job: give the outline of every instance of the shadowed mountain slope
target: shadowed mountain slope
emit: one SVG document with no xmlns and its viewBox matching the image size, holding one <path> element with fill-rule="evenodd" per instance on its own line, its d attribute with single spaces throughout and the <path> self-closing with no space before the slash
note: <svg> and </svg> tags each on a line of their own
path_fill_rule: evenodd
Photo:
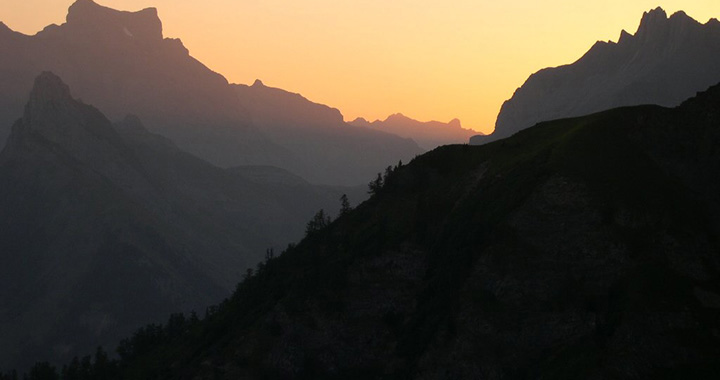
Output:
<svg viewBox="0 0 720 380">
<path fill-rule="evenodd" d="M 481 144 L 507 137 L 538 122 L 585 115 L 616 107 L 646 104 L 656 104 L 669 107 L 676 106 L 694 94 L 720 81 L 720 22 L 714 19 L 703 25 L 691 18 L 683 12 L 678 12 L 669 17 L 660 7 L 644 14 L 637 32 L 633 36 L 623 30 L 617 43 L 599 41 L 581 58 L 573 64 L 541 70 L 531 76 L 502 107 L 496 121 L 495 130 L 491 135 L 472 137 L 471 144 Z"/>
<path fill-rule="evenodd" d="M 139 325 L 162 319 L 173 310 L 198 310 L 228 295 L 246 268 L 254 266 L 270 247 L 281 247 L 302 237 L 305 224 L 319 208 L 337 210 L 342 189 L 319 187 L 302 182 L 289 185 L 257 176 L 251 179 L 212 165 L 178 149 L 169 139 L 148 132 L 136 117 L 128 117 L 115 126 L 96 109 L 72 98 L 68 87 L 56 75 L 46 72 L 37 78 L 23 117 L 13 125 L 11 134 L 0 156 L 0 336 L 0 366 L 23 365 L 40 359 L 65 360 L 100 344 L 112 345 Z"/>
<path fill-rule="evenodd" d="M 483 378 L 523 379 L 560 378 L 715 378 L 720 368 L 720 240 L 720 180 L 720 87 L 714 87 L 674 109 L 649 106 L 616 109 L 584 117 L 543 123 L 504 140 L 482 146 L 443 146 L 394 171 L 371 199 L 259 268 L 216 313 L 179 336 L 155 335 L 154 343 L 126 353 L 120 365 L 119 378 L 227 379 L 298 378 L 329 379 L 365 378 L 470 379 Z"/>
<path fill-rule="evenodd" d="M 478 132 L 468 129 L 464 129 L 458 119 L 454 119 L 447 123 L 444 123 L 436 121 L 422 122 L 412 119 L 398 113 L 389 116 L 383 121 L 377 120 L 373 122 L 369 122 L 362 118 L 358 118 L 349 123 L 354 126 L 371 128 L 377 130 L 395 134 L 406 138 L 410 138 L 417 142 L 421 147 L 427 150 L 431 150 L 441 145 L 458 144 L 465 144 L 471 136 L 479 134 Z"/>
</svg>

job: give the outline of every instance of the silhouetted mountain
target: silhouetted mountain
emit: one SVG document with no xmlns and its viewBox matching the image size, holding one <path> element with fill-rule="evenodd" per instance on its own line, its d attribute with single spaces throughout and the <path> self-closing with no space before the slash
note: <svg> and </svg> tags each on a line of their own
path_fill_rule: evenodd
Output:
<svg viewBox="0 0 720 380">
<path fill-rule="evenodd" d="M 675 106 L 692 95 L 720 81 L 720 22 L 714 19 L 703 25 L 692 19 L 683 12 L 677 12 L 670 17 L 660 8 L 645 13 L 635 35 L 631 35 L 623 30 L 617 43 L 599 41 L 579 60 L 570 65 L 544 69 L 532 75 L 515 93 L 512 98 L 504 103 L 497 119 L 495 130 L 491 135 L 473 137 L 470 144 L 481 144 L 509 136 L 542 121 L 579 116 L 616 107 L 646 104 L 656 104 L 664 106 Z"/>
<path fill-rule="evenodd" d="M 172 311 L 194 309 L 202 312 L 206 306 L 229 294 L 246 269 L 264 257 L 267 247 L 282 247 L 304 235 L 304 225 L 320 207 L 334 213 L 339 209 L 341 190 L 315 186 L 302 182 L 287 184 L 259 177 L 249 179 L 212 165 L 178 149 L 169 139 L 148 132 L 137 117 L 129 116 L 115 126 L 95 108 L 73 99 L 67 86 L 55 74 L 43 73 L 36 81 L 22 118 L 14 124 L 7 145 L 0 155 L 0 279 L 0 366 L 23 365 L 39 360 L 66 360 L 100 344 L 112 345 L 139 325 L 163 319 Z"/>
<path fill-rule="evenodd" d="M 720 85 L 674 109 L 650 106 L 617 109 L 579 118 L 542 123 L 504 140 L 482 146 L 445 146 L 421 156 L 390 174 L 371 199 L 260 267 L 257 273 L 242 283 L 232 298 L 199 325 L 186 326 L 181 334 L 139 332 L 125 344 L 118 378 L 218 379 L 311 378 L 525 379 L 530 378 L 717 378 L 720 350 L 720 199 L 716 196 L 720 190 Z"/>
<path fill-rule="evenodd" d="M 357 118 L 349 124 L 356 126 L 370 128 L 398 135 L 399 136 L 412 139 L 418 143 L 421 147 L 427 150 L 431 150 L 441 145 L 456 144 L 465 144 L 471 136 L 479 134 L 472 130 L 462 128 L 460 120 L 454 119 L 447 123 L 435 121 L 421 122 L 407 117 L 400 113 L 391 115 L 383 121 L 377 120 L 371 123 L 363 118 Z"/>
<path fill-rule="evenodd" d="M 36 75 L 43 70 L 51 70 L 67 80 L 78 96 L 100 107 L 110 119 L 117 120 L 129 113 L 136 114 L 157 132 L 169 137 L 185 149 L 220 164 L 236 164 L 260 161 L 278 164 L 288 157 L 275 157 L 283 151 L 251 127 L 248 117 L 238 104 L 232 89 L 221 75 L 214 73 L 190 56 L 179 40 L 163 38 L 161 23 L 154 7 L 137 12 L 122 12 L 103 7 L 90 0 L 78 0 L 69 8 L 66 24 L 49 26 L 34 36 L 25 36 L 14 32 L 7 41 L 0 36 L 5 59 L 0 63 L 0 79 L 3 83 L 0 99 L 1 108 L 0 125 L 9 126 L 19 112 Z M 7 130 L 2 127 L 0 139 L 4 140 Z"/>
<path fill-rule="evenodd" d="M 150 130 L 170 138 L 182 149 L 223 167 L 246 165 L 271 165 L 285 168 L 318 182 L 337 184 L 357 184 L 387 165 L 413 156 L 420 151 L 414 144 L 392 136 L 358 132 L 357 141 L 339 140 L 332 136 L 325 140 L 313 138 L 329 144 L 318 151 L 347 152 L 347 156 L 335 154 L 321 154 L 314 150 L 298 150 L 298 146 L 283 146 L 252 125 L 251 116 L 238 98 L 238 93 L 223 76 L 210 70 L 191 56 L 180 40 L 163 38 L 161 22 L 154 7 L 135 12 L 122 12 L 101 6 L 90 0 L 78 0 L 69 8 L 66 24 L 49 26 L 32 37 L 9 30 L 4 24 L 0 26 L 0 120 L 0 143 L 10 134 L 7 128 L 22 111 L 28 90 L 39 72 L 51 70 L 66 80 L 78 97 L 101 108 L 111 120 L 118 120 L 128 114 L 139 116 Z M 348 164 L 343 171 L 323 161 L 336 158 Z M 266 110 L 271 107 L 261 104 L 252 104 L 253 108 Z M 362 149 L 368 150 L 367 156 L 358 156 L 355 152 Z M 283 115 L 285 109 L 273 109 L 271 113 Z M 328 131 L 339 135 L 344 132 Z M 293 120 L 290 116 L 281 120 Z"/>
<path fill-rule="evenodd" d="M 266 86 L 258 79 L 252 86 L 238 85 L 234 86 L 241 103 L 248 111 L 254 125 L 273 140 L 304 160 L 298 162 L 304 166 L 291 164 L 287 166 L 303 177 L 316 183 L 332 183 L 348 185 L 363 183 L 381 169 L 402 159 L 407 160 L 423 152 L 413 141 L 392 134 L 347 124 L 343 120 L 342 114 L 336 109 L 314 103 L 299 95 L 275 88 Z"/>
</svg>

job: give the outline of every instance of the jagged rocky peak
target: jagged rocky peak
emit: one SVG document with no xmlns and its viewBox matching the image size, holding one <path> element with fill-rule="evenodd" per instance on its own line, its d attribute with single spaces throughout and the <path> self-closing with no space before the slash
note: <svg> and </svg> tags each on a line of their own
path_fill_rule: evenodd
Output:
<svg viewBox="0 0 720 380">
<path fill-rule="evenodd" d="M 30 133 L 41 136 L 46 140 L 64 147 L 71 151 L 78 150 L 87 151 L 89 146 L 100 140 L 107 140 L 111 141 L 117 136 L 111 124 L 98 110 L 91 106 L 82 103 L 72 98 L 69 86 L 64 83 L 59 77 L 51 72 L 43 72 L 36 79 L 22 118 L 13 128 L 11 140 L 20 141 Z"/>
<path fill-rule="evenodd" d="M 22 144 L 25 139 L 31 132 L 35 132 L 45 136 L 49 130 L 49 135 L 54 135 L 51 125 L 56 121 L 62 119 L 56 115 L 62 113 L 69 108 L 72 101 L 69 87 L 58 77 L 51 72 L 42 72 L 35 80 L 33 88 L 27 101 L 22 119 L 18 120 L 12 127 L 11 134 L 7 144 L 9 146 Z"/>
<path fill-rule="evenodd" d="M 51 72 L 47 71 L 40 74 L 35 80 L 25 112 L 26 119 L 31 119 L 35 116 L 46 113 L 48 111 L 59 111 L 65 105 L 73 101 L 71 95 L 70 88 L 58 76 Z"/>
<path fill-rule="evenodd" d="M 631 40 L 633 36 L 624 29 L 623 29 L 620 34 L 620 36 L 618 39 L 618 44 L 624 43 L 626 41 Z"/>
<path fill-rule="evenodd" d="M 648 12 L 644 12 L 643 16 L 635 36 L 644 39 L 662 37 L 666 31 L 672 30 L 676 33 L 681 30 L 690 26 L 700 26 L 701 24 L 688 15 L 683 11 L 677 11 L 669 17 L 665 11 L 660 7 Z"/>
<path fill-rule="evenodd" d="M 720 23 L 712 20 L 703 25 L 681 10 L 669 16 L 661 7 L 644 12 L 636 33 L 632 35 L 626 31 L 622 31 L 617 44 L 610 42 L 598 42 L 581 58 L 574 63 L 554 68 L 543 69 L 533 74 L 502 107 L 497 119 L 495 132 L 487 138 L 473 138 L 472 144 L 482 144 L 512 135 L 520 130 L 531 127 L 539 122 L 585 115 L 616 107 L 643 104 L 656 104 L 668 107 L 676 106 L 684 99 L 718 82 L 720 77 L 720 48 Z"/>
<path fill-rule="evenodd" d="M 647 12 L 644 12 L 638 29 L 638 33 L 644 30 L 651 31 L 665 24 L 668 19 L 667 13 L 660 6 L 654 9 Z"/>
<path fill-rule="evenodd" d="M 69 7 L 67 18 L 67 25 L 87 32 L 96 33 L 100 31 L 114 35 L 151 41 L 160 41 L 163 39 L 162 30 L 162 24 L 157 12 L 157 8 L 148 8 L 135 12 L 120 11 L 105 7 L 98 4 L 91 0 L 78 0 Z"/>
</svg>

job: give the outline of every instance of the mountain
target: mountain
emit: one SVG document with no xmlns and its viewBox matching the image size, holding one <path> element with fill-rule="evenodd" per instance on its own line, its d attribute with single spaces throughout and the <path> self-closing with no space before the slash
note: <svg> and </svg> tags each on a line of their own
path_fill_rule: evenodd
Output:
<svg viewBox="0 0 720 380">
<path fill-rule="evenodd" d="M 720 22 L 713 18 L 703 26 L 683 12 L 677 12 L 668 18 L 664 10 L 658 8 L 644 14 L 637 32 L 633 36 L 623 30 L 617 43 L 599 41 L 581 58 L 573 64 L 541 70 L 531 76 L 502 107 L 496 121 L 495 130 L 491 135 L 473 137 L 470 144 L 481 144 L 506 137 L 542 121 L 579 116 L 617 107 L 645 104 L 656 104 L 670 107 L 678 105 L 685 99 L 720 81 Z"/>
<path fill-rule="evenodd" d="M 398 135 L 406 138 L 410 138 L 417 142 L 421 147 L 427 150 L 431 150 L 442 145 L 457 144 L 466 143 L 471 136 L 478 135 L 476 131 L 462 128 L 460 120 L 454 119 L 447 123 L 435 121 L 421 122 L 407 117 L 399 113 L 391 115 L 383 121 L 377 120 L 371 123 L 362 118 L 358 118 L 351 122 L 351 125 L 370 128 Z"/>
<path fill-rule="evenodd" d="M 15 122 L 0 160 L 0 284 L 0 367 L 27 365 L 37 360 L 63 361 L 99 345 L 113 345 L 137 326 L 161 319 L 171 312 L 192 309 L 202 312 L 206 306 L 230 294 L 246 269 L 263 258 L 268 247 L 281 248 L 303 236 L 305 224 L 321 207 L 334 214 L 340 205 L 340 190 L 314 186 L 304 182 L 282 183 L 268 177 L 240 175 L 236 171 L 218 168 L 177 148 L 170 140 L 147 131 L 137 117 L 131 116 L 114 125 L 99 110 L 72 98 L 69 87 L 48 71 L 37 78 L 22 118 Z"/>
<path fill-rule="evenodd" d="M 392 134 L 363 127 L 346 124 L 341 113 L 336 109 L 309 101 L 301 95 L 266 86 L 258 79 L 252 86 L 240 85 L 233 86 L 241 103 L 248 112 L 254 125 L 265 134 L 298 157 L 303 157 L 309 166 L 288 165 L 289 169 L 314 183 L 330 183 L 346 185 L 354 185 L 364 183 L 381 169 L 402 159 L 407 160 L 423 152 L 415 142 Z"/>
<path fill-rule="evenodd" d="M 228 379 L 301 378 L 535 379 L 546 378 L 674 378 L 715 379 L 720 370 L 720 240 L 720 180 L 720 84 L 673 109 L 656 106 L 625 107 L 583 117 L 542 123 L 501 141 L 481 146 L 454 145 L 438 148 L 393 171 L 371 199 L 259 267 L 258 271 L 240 284 L 235 294 L 204 321 L 140 330 L 123 344 L 116 378 Z"/>
<path fill-rule="evenodd" d="M 22 110 L 27 93 L 38 73 L 46 70 L 55 72 L 69 83 L 79 97 L 100 107 L 111 120 L 119 120 L 127 114 L 136 114 L 155 131 L 169 137 L 183 148 L 219 164 L 233 163 L 237 165 L 259 161 L 277 164 L 284 160 L 273 156 L 282 151 L 250 125 L 249 118 L 238 104 L 231 88 L 225 78 L 207 68 L 189 55 L 188 51 L 179 40 L 163 38 L 161 22 L 154 7 L 137 12 L 122 12 L 101 6 L 90 0 L 78 0 L 69 7 L 66 24 L 51 25 L 32 37 L 6 30 L 0 32 L 0 46 L 5 53 L 0 65 L 0 102 L 2 106 L 0 139 L 4 140 L 9 132 L 6 128 Z M 244 152 L 240 156 L 231 150 Z"/>
<path fill-rule="evenodd" d="M 272 106 L 251 103 L 246 106 L 239 99 L 237 90 L 221 75 L 212 71 L 191 56 L 180 40 L 164 38 L 156 9 L 150 8 L 135 12 L 123 12 L 101 6 L 90 0 L 78 0 L 69 7 L 66 22 L 61 25 L 51 25 L 33 36 L 20 34 L 0 25 L 0 109 L 0 145 L 10 133 L 8 128 L 20 113 L 34 79 L 41 71 L 51 71 L 64 78 L 79 98 L 97 106 L 112 120 L 120 120 L 128 114 L 137 115 L 152 132 L 168 137 L 182 149 L 221 167 L 252 165 L 283 167 L 315 182 L 339 185 L 354 185 L 365 182 L 378 171 L 400 159 L 408 159 L 421 152 L 415 144 L 393 136 L 358 130 L 344 131 L 342 123 L 323 132 L 308 130 L 310 146 L 314 148 L 317 140 L 328 144 L 317 150 L 307 150 L 301 137 L 284 139 L 298 142 L 299 146 L 284 146 L 270 137 L 251 121 L 264 115 L 249 115 L 248 108 L 267 110 Z M 347 164 L 342 171 L 330 161 L 339 158 Z M 315 135 L 323 133 L 331 134 L 325 141 Z M 287 110 L 275 108 L 272 113 L 281 115 Z M 363 156 L 357 156 L 356 151 L 368 152 Z M 282 120 L 290 120 L 294 118 L 281 116 Z"/>
</svg>

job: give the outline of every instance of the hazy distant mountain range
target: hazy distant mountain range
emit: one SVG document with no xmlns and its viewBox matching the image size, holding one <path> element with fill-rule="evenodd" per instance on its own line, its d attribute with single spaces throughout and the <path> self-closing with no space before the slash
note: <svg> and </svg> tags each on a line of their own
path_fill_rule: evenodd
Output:
<svg viewBox="0 0 720 380">
<path fill-rule="evenodd" d="M 399 113 L 388 116 L 384 121 L 377 120 L 373 122 L 369 122 L 363 118 L 358 118 L 348 124 L 360 127 L 364 127 L 395 134 L 402 137 L 411 138 L 415 141 L 423 148 L 427 150 L 431 150 L 441 145 L 467 143 L 468 139 L 473 135 L 477 135 L 477 131 L 462 128 L 460 120 L 454 119 L 447 123 L 444 123 L 436 121 L 422 122 L 409 118 L 402 114 Z"/>
<path fill-rule="evenodd" d="M 581 58 L 573 64 L 540 70 L 529 78 L 502 107 L 498 116 L 494 131 L 491 135 L 473 137 L 470 144 L 481 144 L 507 137 L 538 122 L 584 115 L 616 107 L 644 104 L 656 104 L 666 106 L 676 106 L 685 99 L 720 81 L 720 22 L 714 18 L 702 25 L 681 11 L 668 18 L 664 10 L 658 8 L 644 14 L 637 32 L 633 36 L 623 30 L 617 43 L 599 41 Z"/>
<path fill-rule="evenodd" d="M 258 79 L 252 86 L 240 85 L 232 85 L 241 103 L 248 112 L 254 125 L 273 141 L 284 147 L 294 156 L 303 157 L 305 163 L 310 164 L 308 168 L 294 167 L 297 174 L 314 182 L 327 182 L 331 177 L 343 184 L 365 183 L 376 173 L 388 165 L 397 163 L 402 157 L 411 158 L 422 151 L 412 139 L 399 137 L 394 134 L 346 124 L 339 110 L 323 105 L 314 103 L 299 95 L 275 88 L 266 86 Z M 399 148 L 404 153 L 400 155 L 396 154 Z M 364 178 L 360 178 L 357 173 L 363 173 Z M 394 153 L 397 159 L 391 162 Z"/>
<path fill-rule="evenodd" d="M 119 120 L 129 113 L 139 116 L 150 130 L 168 137 L 181 148 L 223 167 L 243 165 L 269 165 L 283 167 L 315 183 L 354 185 L 365 182 L 384 167 L 401 159 L 409 159 L 423 151 L 412 141 L 362 128 L 350 128 L 339 119 L 332 124 L 326 124 L 325 115 L 315 113 L 317 107 L 326 108 L 283 92 L 268 96 L 265 92 L 253 87 L 246 91 L 230 85 L 224 77 L 210 70 L 192 57 L 179 40 L 163 38 L 161 22 L 155 9 L 151 8 L 136 12 L 122 12 L 103 7 L 90 0 L 78 0 L 69 9 L 66 24 L 49 26 L 32 37 L 17 33 L 0 24 L 0 132 L 1 142 L 9 135 L 9 126 L 20 113 L 33 79 L 43 70 L 53 71 L 69 83 L 78 97 L 101 108 L 111 120 Z M 283 122 L 295 118 L 282 116 L 284 112 L 307 115 L 303 120 L 282 127 L 293 136 L 275 133 L 278 126 L 268 119 L 270 113 Z M 282 98 L 286 95 L 294 99 L 287 102 Z M 291 104 L 295 109 L 280 108 Z"/>
<path fill-rule="evenodd" d="M 170 140 L 147 131 L 137 117 L 128 117 L 114 126 L 98 109 L 73 99 L 68 86 L 50 72 L 38 76 L 22 117 L 14 123 L 7 143 L 0 156 L 0 328 L 0 367 L 44 360 L 66 359 L 101 344 L 112 345 L 139 325 L 166 317 L 170 312 L 194 309 L 201 314 L 206 306 L 228 295 L 246 270 L 264 257 L 267 248 L 279 249 L 303 236 L 305 223 L 322 207 L 333 216 L 339 207 L 341 192 L 347 192 L 356 204 L 365 189 L 344 189 L 314 186 L 283 170 L 269 167 L 239 167 L 225 171 L 178 149 Z"/>
</svg>

